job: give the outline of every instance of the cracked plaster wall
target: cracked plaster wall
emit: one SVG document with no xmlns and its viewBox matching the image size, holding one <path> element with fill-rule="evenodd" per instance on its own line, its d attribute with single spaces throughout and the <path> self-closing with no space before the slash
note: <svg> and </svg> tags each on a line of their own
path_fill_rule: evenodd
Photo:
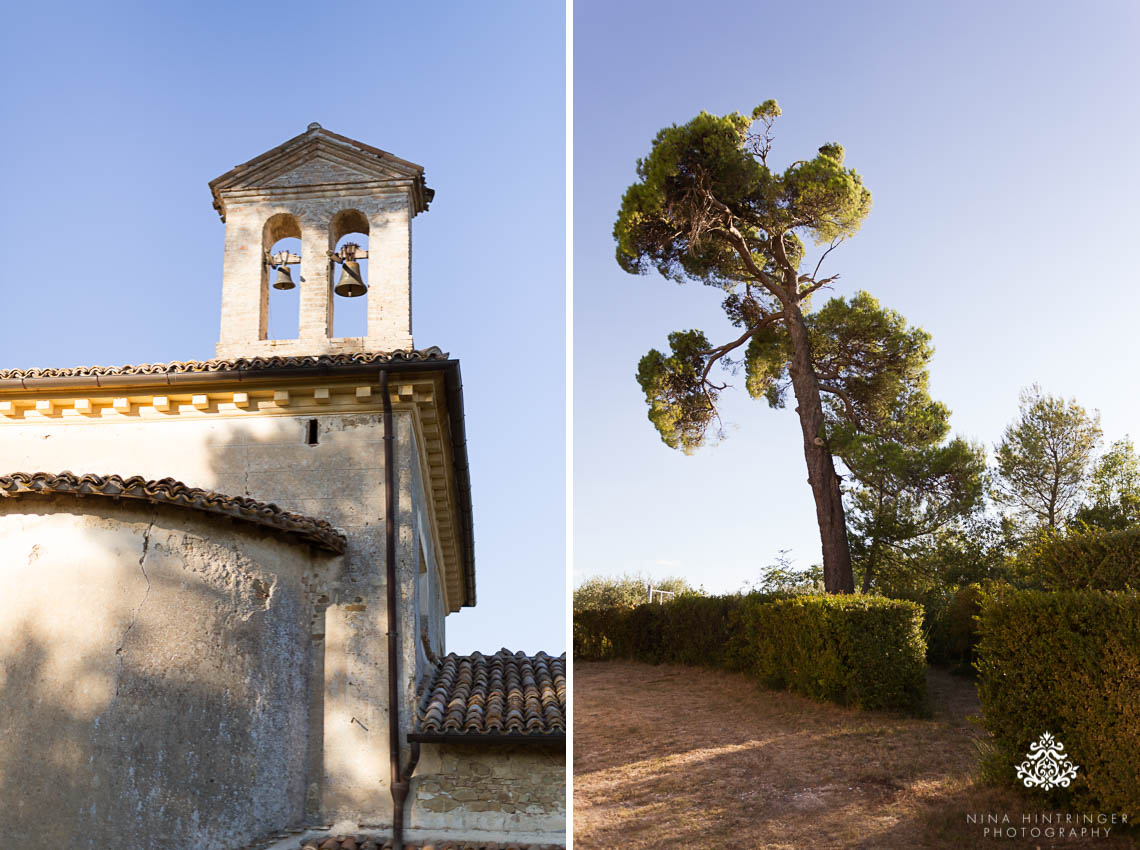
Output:
<svg viewBox="0 0 1140 850">
<path fill-rule="evenodd" d="M 346 555 L 326 571 L 317 599 L 325 598 L 309 639 L 315 650 L 314 686 L 309 693 L 312 727 L 307 765 L 306 814 L 317 821 L 390 826 L 392 805 L 389 787 L 387 681 L 387 629 L 384 554 L 384 469 L 381 413 L 363 412 L 351 414 L 250 415 L 203 418 L 182 417 L 156 421 L 128 418 L 88 422 L 0 423 L 0 472 L 27 471 L 118 473 L 156 479 L 173 477 L 189 485 L 276 503 L 282 508 L 326 520 L 346 531 L 349 543 Z M 439 593 L 439 568 L 429 536 L 431 527 L 410 414 L 396 410 L 398 569 L 404 699 L 400 723 L 406 732 L 411 728 L 416 702 L 416 578 L 421 550 L 436 581 L 429 586 Z M 308 419 L 318 419 L 319 444 L 306 445 Z M 434 599 L 428 609 L 443 615 L 441 601 Z M 0 608 L 0 625 L 10 616 Z M 0 654 L 8 647 L 0 637 Z M 435 624 L 442 641 L 443 625 Z"/>
<path fill-rule="evenodd" d="M 174 846 L 227 850 L 303 817 L 309 726 L 311 579 L 327 568 L 329 557 L 256 528 L 167 506 L 56 496 L 0 500 L 0 798 L 0 835 L 4 846 L 129 847 L 136 850 Z"/>
</svg>

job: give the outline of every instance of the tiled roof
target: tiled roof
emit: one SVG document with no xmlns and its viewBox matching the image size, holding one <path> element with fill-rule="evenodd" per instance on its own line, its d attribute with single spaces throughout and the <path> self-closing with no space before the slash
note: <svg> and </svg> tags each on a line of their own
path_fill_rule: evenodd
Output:
<svg viewBox="0 0 1140 850">
<path fill-rule="evenodd" d="M 468 656 L 447 655 L 438 665 L 419 708 L 416 730 L 410 738 L 420 740 L 451 736 L 468 740 L 488 740 L 523 737 L 541 740 L 564 740 L 566 725 L 566 697 L 565 654 L 555 657 L 542 653 L 532 656 L 503 649 L 492 655 L 475 654 Z"/>
<path fill-rule="evenodd" d="M 304 850 L 394 850 L 393 840 L 389 838 L 358 836 L 336 836 L 327 838 L 314 838 L 304 839 L 299 846 Z M 485 842 L 452 841 L 406 842 L 403 850 L 564 850 L 563 845 L 550 845 Z"/>
<path fill-rule="evenodd" d="M 326 521 L 283 510 L 275 505 L 243 497 L 228 496 L 199 488 L 192 488 L 171 478 L 148 480 L 138 476 L 123 478 L 117 475 L 104 476 L 91 474 L 79 476 L 66 471 L 59 474 L 14 472 L 0 478 L 0 499 L 41 495 L 103 496 L 118 499 L 133 499 L 158 504 L 167 504 L 246 521 L 294 535 L 307 542 L 338 553 L 344 551 L 346 544 L 345 536 Z"/>
<path fill-rule="evenodd" d="M 16 380 L 49 378 L 97 377 L 127 375 L 148 375 L 220 372 L 235 371 L 260 371 L 286 368 L 324 366 L 337 366 L 379 363 L 446 360 L 450 355 L 435 346 L 424 349 L 397 350 L 389 352 L 365 352 L 303 356 L 280 356 L 208 360 L 202 361 L 175 361 L 163 363 L 115 366 L 88 366 L 65 368 L 0 369 L 0 380 Z"/>
</svg>

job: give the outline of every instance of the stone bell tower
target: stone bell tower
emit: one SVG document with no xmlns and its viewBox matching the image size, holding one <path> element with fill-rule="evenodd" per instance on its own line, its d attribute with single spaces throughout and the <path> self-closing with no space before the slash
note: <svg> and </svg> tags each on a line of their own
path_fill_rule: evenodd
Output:
<svg viewBox="0 0 1140 850">
<path fill-rule="evenodd" d="M 305 132 L 211 181 L 214 204 L 226 226 L 221 327 L 217 358 L 312 355 L 401 350 L 413 348 L 411 321 L 411 219 L 427 208 L 435 193 L 425 185 L 422 167 L 366 144 L 329 131 L 312 122 Z M 368 235 L 367 326 L 365 337 L 333 338 L 333 314 L 340 297 L 332 291 L 336 266 L 346 256 L 333 256 L 339 240 L 349 232 Z M 300 269 L 295 293 L 299 300 L 299 331 L 297 339 L 268 339 L 270 272 L 283 266 Z M 268 251 L 278 240 L 289 237 L 301 240 L 301 253 L 270 257 Z"/>
</svg>

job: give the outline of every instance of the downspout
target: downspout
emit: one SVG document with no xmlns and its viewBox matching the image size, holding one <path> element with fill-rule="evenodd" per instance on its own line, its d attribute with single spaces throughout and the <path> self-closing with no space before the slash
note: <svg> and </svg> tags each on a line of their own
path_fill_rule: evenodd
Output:
<svg viewBox="0 0 1140 850">
<path fill-rule="evenodd" d="M 387 599 L 389 739 L 390 761 L 390 784 L 393 801 L 393 846 L 402 850 L 405 806 L 412 774 L 419 760 L 420 748 L 418 741 L 410 745 L 409 763 L 403 771 L 400 767 L 400 685 L 395 501 L 395 469 L 394 424 L 387 368 L 381 368 L 379 378 L 383 409 L 383 425 L 385 488 L 385 547 Z"/>
</svg>

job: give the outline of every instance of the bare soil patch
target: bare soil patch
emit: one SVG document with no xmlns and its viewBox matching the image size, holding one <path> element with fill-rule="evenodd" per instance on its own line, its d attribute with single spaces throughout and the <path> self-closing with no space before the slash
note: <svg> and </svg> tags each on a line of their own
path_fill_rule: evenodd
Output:
<svg viewBox="0 0 1140 850">
<path fill-rule="evenodd" d="M 971 680 L 932 670 L 929 678 L 935 717 L 928 720 L 856 711 L 761 688 L 743 675 L 671 665 L 654 666 L 628 662 L 577 662 L 574 666 L 574 834 L 576 850 L 659 848 L 1014 848 L 1135 847 L 1126 836 L 1080 841 L 998 839 L 983 833 L 984 825 L 967 822 L 967 813 L 1007 813 L 1019 828 L 1023 814 L 1036 812 L 1031 800 L 1009 791 L 979 786 L 975 780 L 981 729 L 966 718 L 979 710 Z"/>
</svg>

